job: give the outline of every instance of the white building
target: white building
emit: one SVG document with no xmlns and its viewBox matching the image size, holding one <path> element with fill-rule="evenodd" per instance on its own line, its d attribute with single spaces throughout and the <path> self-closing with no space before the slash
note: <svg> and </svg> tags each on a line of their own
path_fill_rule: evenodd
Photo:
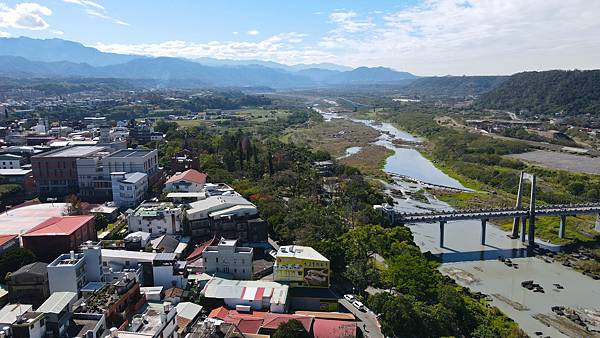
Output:
<svg viewBox="0 0 600 338">
<path fill-rule="evenodd" d="M 280 283 L 265 281 L 247 281 L 231 280 L 214 277 L 207 282 L 201 293 L 207 298 L 218 299 L 222 299 L 229 308 L 235 309 L 237 305 L 245 305 L 249 306 L 254 310 L 266 310 L 276 313 L 285 313 L 287 309 L 287 298 L 289 287 Z"/>
<path fill-rule="evenodd" d="M 2 328 L 2 333 L 3 337 L 18 336 L 32 338 L 44 338 L 46 333 L 45 319 L 45 314 L 40 312 L 34 312 L 32 309 L 32 305 L 20 304 L 8 304 L 0 310 L 0 325 Z M 10 335 L 9 332 L 6 332 L 6 328 L 13 332 L 18 332 L 18 335 L 14 334 Z"/>
<path fill-rule="evenodd" d="M 73 251 L 67 254 L 63 254 L 58 257 L 48 265 L 48 276 L 50 293 L 59 292 L 73 292 L 77 293 L 89 282 L 100 282 L 103 278 L 101 263 L 101 247 L 89 241 L 82 245 L 82 253 L 76 253 Z"/>
<path fill-rule="evenodd" d="M 170 203 L 154 203 L 146 202 L 141 204 L 138 208 L 128 214 L 128 228 L 129 232 L 141 231 L 150 233 L 154 237 L 158 237 L 165 234 L 178 234 L 181 230 L 181 222 L 183 215 L 181 209 L 176 207 Z"/>
<path fill-rule="evenodd" d="M 23 159 L 23 157 L 17 155 L 11 154 L 0 154 L 0 169 L 21 169 L 21 163 Z"/>
<path fill-rule="evenodd" d="M 152 305 L 147 307 L 143 314 L 136 315 L 132 318 L 131 323 L 127 326 L 126 330 L 118 330 L 115 328 L 110 328 L 110 337 L 117 338 L 175 338 L 179 337 L 177 331 L 177 308 L 170 303 L 166 302 L 162 304 L 162 309 Z"/>
<path fill-rule="evenodd" d="M 208 246 L 203 253 L 204 267 L 204 272 L 210 274 L 220 272 L 230 274 L 236 279 L 248 280 L 252 279 L 253 271 L 253 267 L 252 263 L 253 257 L 253 249 L 250 247 L 237 247 L 237 240 L 226 240 L 222 238 L 216 246 Z"/>
<path fill-rule="evenodd" d="M 103 269 L 115 271 L 144 269 L 151 269 L 152 281 L 144 280 L 143 283 L 158 286 L 164 286 L 165 288 L 178 287 L 185 287 L 186 281 L 183 275 L 176 271 L 176 255 L 173 253 L 158 253 L 118 250 L 106 249 L 102 249 L 102 255 L 101 257 Z M 146 270 L 145 272 L 150 272 L 150 270 Z"/>
<path fill-rule="evenodd" d="M 198 171 L 193 169 L 188 170 L 180 173 L 177 173 L 168 179 L 165 183 L 164 192 L 201 192 L 206 182 L 207 174 Z"/>
<path fill-rule="evenodd" d="M 121 172 L 113 172 L 111 175 L 112 191 L 113 201 L 116 206 L 130 208 L 135 207 L 144 201 L 148 190 L 148 175 L 140 172 L 131 173 Z"/>
</svg>

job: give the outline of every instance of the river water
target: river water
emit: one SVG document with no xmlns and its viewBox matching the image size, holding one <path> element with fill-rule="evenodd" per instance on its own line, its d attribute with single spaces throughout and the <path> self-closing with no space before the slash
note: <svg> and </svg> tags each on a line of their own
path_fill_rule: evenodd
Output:
<svg viewBox="0 0 600 338">
<path fill-rule="evenodd" d="M 541 332 L 544 337 L 598 337 L 591 332 L 583 333 L 562 324 L 547 325 L 536 319 L 543 315 L 547 318 L 556 319 L 551 310 L 552 306 L 559 305 L 581 309 L 600 310 L 600 283 L 558 263 L 549 263 L 539 258 L 527 256 L 526 248 L 520 241 L 509 238 L 507 232 L 492 224 L 488 223 L 486 234 L 486 245 L 480 245 L 481 226 L 479 221 L 457 221 L 446 224 L 444 247 L 439 247 L 439 226 L 435 224 L 409 224 L 416 243 L 423 252 L 430 252 L 441 258 L 443 262 L 440 271 L 456 280 L 456 282 L 476 292 L 481 292 L 491 296 L 491 304 L 497 307 L 519 324 L 521 328 L 531 336 Z M 410 197 L 412 193 L 423 188 L 427 183 L 455 188 L 464 189 L 460 182 L 448 176 L 414 149 L 395 145 L 394 140 L 413 142 L 420 142 L 417 138 L 396 128 L 388 123 L 377 123 L 365 120 L 353 120 L 367 125 L 380 131 L 381 135 L 375 143 L 394 151 L 394 155 L 387 159 L 384 170 L 393 176 L 395 183 L 386 185 L 386 192 L 393 196 L 396 210 L 407 212 L 430 210 L 452 210 L 450 206 L 430 195 L 426 195 L 428 202 Z M 544 287 L 546 293 L 535 293 L 522 287 L 521 282 L 525 280 L 532 280 Z M 517 264 L 518 268 L 509 267 L 498 260 L 498 256 L 509 257 Z M 316 109 L 327 120 L 344 117 L 332 112 Z M 554 251 L 560 248 L 536 239 L 537 244 Z M 559 290 L 554 287 L 553 283 L 560 283 L 565 289 Z"/>
</svg>

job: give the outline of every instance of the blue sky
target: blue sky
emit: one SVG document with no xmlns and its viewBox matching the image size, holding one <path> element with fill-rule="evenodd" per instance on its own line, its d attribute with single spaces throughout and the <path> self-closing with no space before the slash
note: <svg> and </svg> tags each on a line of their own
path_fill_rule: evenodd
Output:
<svg viewBox="0 0 600 338">
<path fill-rule="evenodd" d="M 271 60 L 288 64 L 330 62 L 353 66 L 385 66 L 422 75 L 506 74 L 525 70 L 587 68 L 600 68 L 600 1 L 580 0 L 418 0 L 394 1 L 308 0 L 152 1 L 130 0 L 41 0 L 15 1 L 0 0 L 0 36 L 10 37 L 25 36 L 40 38 L 59 38 L 77 41 L 104 51 L 159 56 L 172 56 L 192 58 L 206 57 Z"/>
</svg>

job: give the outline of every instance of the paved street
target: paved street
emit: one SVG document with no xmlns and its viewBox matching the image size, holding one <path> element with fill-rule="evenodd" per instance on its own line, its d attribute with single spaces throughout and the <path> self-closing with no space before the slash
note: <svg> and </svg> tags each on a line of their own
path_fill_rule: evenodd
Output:
<svg viewBox="0 0 600 338">
<path fill-rule="evenodd" d="M 377 338 L 382 338 L 384 337 L 381 331 L 375 314 L 370 310 L 363 312 L 359 310 L 351 304 L 346 299 L 342 298 L 338 300 L 340 304 L 346 308 L 357 317 L 361 321 L 357 323 L 359 329 L 364 333 L 364 337 Z M 366 324 L 366 332 L 363 325 Z"/>
</svg>

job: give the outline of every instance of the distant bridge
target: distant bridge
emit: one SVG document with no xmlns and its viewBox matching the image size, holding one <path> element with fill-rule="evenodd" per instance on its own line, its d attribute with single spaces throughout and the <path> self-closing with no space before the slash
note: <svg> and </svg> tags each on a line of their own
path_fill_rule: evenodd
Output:
<svg viewBox="0 0 600 338">
<path fill-rule="evenodd" d="M 522 172 L 517 197 L 517 206 L 513 208 L 442 211 L 436 211 L 424 213 L 405 213 L 394 210 L 392 206 L 376 206 L 377 209 L 385 213 L 394 225 L 403 225 L 407 223 L 439 223 L 440 231 L 439 244 L 442 248 L 444 244 L 444 232 L 445 224 L 450 221 L 469 220 L 481 220 L 481 245 L 485 244 L 487 221 L 495 219 L 510 218 L 514 219 L 511 238 L 519 238 L 519 227 L 521 241 L 533 246 L 535 242 L 535 217 L 546 216 L 560 216 L 559 238 L 564 238 L 566 229 L 566 217 L 584 214 L 600 214 L 600 203 L 583 204 L 554 205 L 535 207 L 535 196 L 536 180 L 535 176 Z M 521 205 L 523 180 L 531 180 L 531 201 L 529 209 L 523 209 Z M 529 227 L 526 226 L 529 219 Z"/>
</svg>

